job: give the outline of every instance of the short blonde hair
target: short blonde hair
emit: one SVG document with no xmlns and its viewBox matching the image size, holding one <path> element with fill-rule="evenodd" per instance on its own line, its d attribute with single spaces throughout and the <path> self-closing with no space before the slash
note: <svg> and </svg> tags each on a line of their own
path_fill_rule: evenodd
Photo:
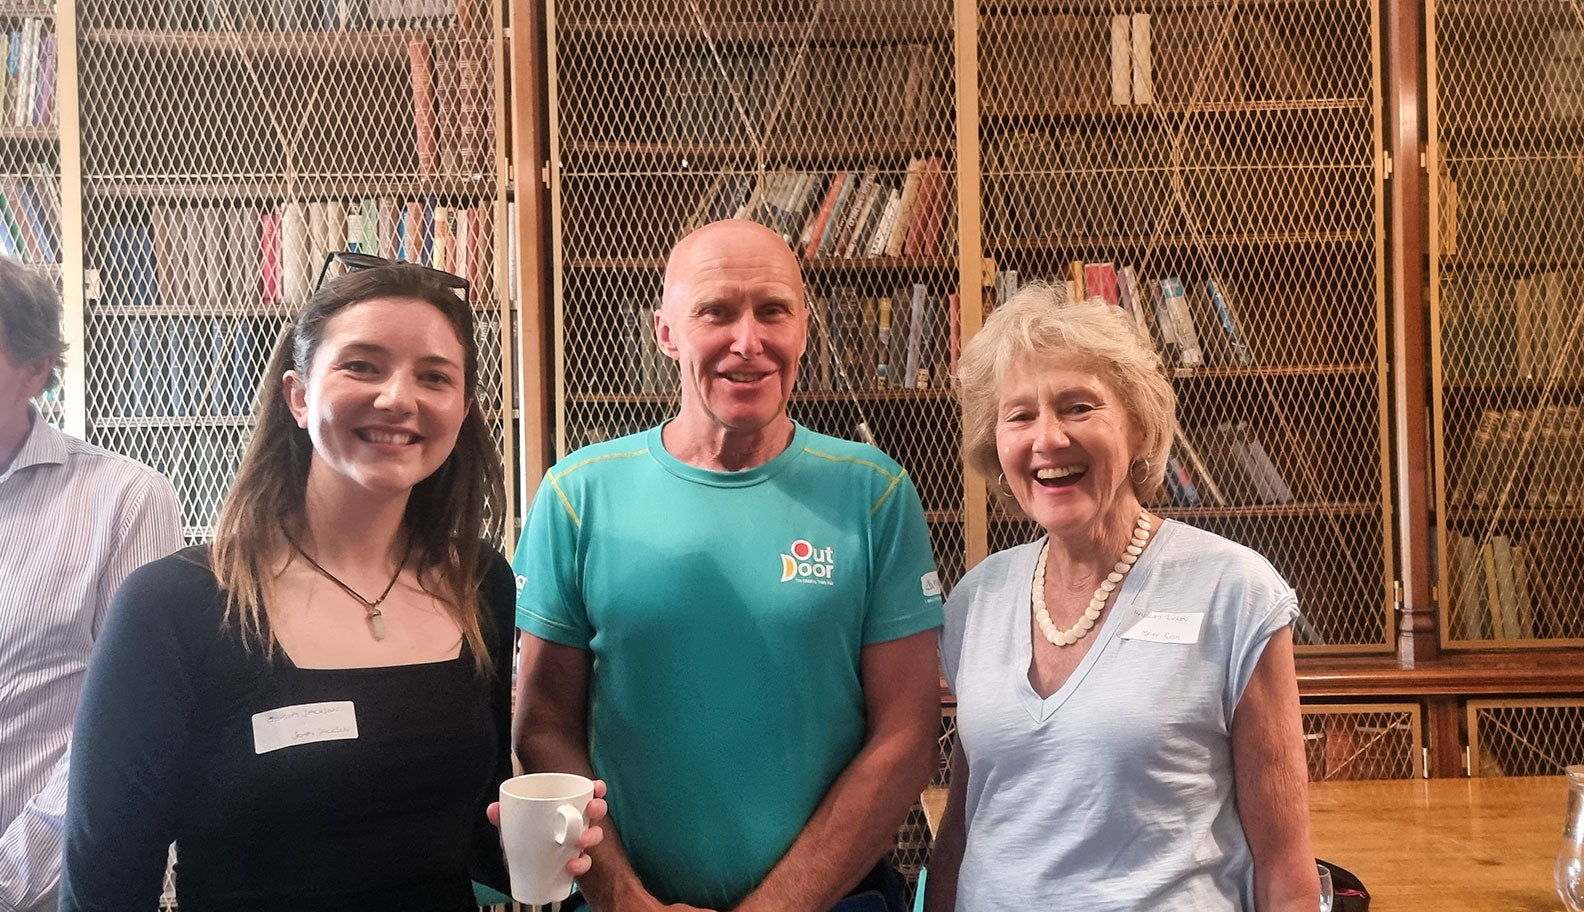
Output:
<svg viewBox="0 0 1584 912">
<path fill-rule="evenodd" d="M 1148 459 L 1148 472 L 1141 483 L 1128 472 L 1139 500 L 1145 500 L 1159 489 L 1173 439 L 1176 397 L 1160 358 L 1127 312 L 1098 298 L 1072 302 L 1065 287 L 1036 282 L 1022 288 L 992 314 L 961 352 L 955 390 L 962 410 L 963 455 L 969 467 L 991 480 L 1002 472 L 995 443 L 1002 381 L 1019 358 L 1070 355 L 1087 363 L 1115 389 L 1132 426 L 1143 438 L 1143 450 L 1132 457 Z"/>
</svg>

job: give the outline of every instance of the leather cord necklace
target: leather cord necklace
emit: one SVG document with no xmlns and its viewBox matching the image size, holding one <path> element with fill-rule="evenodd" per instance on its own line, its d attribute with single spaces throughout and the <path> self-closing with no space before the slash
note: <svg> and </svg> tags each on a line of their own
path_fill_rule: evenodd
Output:
<svg viewBox="0 0 1584 912">
<path fill-rule="evenodd" d="M 321 565 L 311 556 L 288 533 L 285 537 L 295 550 L 316 570 L 363 606 L 366 612 L 371 634 L 376 641 L 383 641 L 386 636 L 386 627 L 379 606 L 390 594 L 411 553 L 412 539 L 410 535 L 402 557 L 392 578 L 378 598 L 371 600 L 365 598 Z"/>
</svg>

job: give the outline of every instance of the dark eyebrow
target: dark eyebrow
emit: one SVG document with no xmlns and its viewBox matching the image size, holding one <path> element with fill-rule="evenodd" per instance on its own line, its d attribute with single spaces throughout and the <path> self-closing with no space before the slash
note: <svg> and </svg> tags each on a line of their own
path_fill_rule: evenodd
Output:
<svg viewBox="0 0 1584 912">
<path fill-rule="evenodd" d="M 360 355 L 376 355 L 385 356 L 389 354 L 387 349 L 375 343 L 363 342 L 352 342 L 342 347 L 338 352 L 338 356 L 342 358 Z M 438 364 L 461 370 L 460 366 L 450 359 L 439 355 L 428 355 L 418 359 L 420 364 Z"/>
</svg>

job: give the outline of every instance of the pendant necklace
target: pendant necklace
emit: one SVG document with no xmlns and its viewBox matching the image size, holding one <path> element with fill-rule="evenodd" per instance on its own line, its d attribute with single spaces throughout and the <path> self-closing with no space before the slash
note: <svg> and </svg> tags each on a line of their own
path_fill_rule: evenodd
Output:
<svg viewBox="0 0 1584 912">
<path fill-rule="evenodd" d="M 383 641 L 386 636 L 386 629 L 382 613 L 378 607 L 388 597 L 407 562 L 412 546 L 412 537 L 410 536 L 402 558 L 398 565 L 395 573 L 379 597 L 371 601 L 365 598 L 321 565 L 300 546 L 290 535 L 286 535 L 286 539 L 301 556 L 316 570 L 364 607 L 366 612 L 371 634 L 376 641 Z"/>
<path fill-rule="evenodd" d="M 1151 525 L 1147 511 L 1142 508 L 1129 542 L 1110 573 L 1096 590 L 1086 609 L 1075 624 L 1064 630 L 1055 626 L 1045 605 L 1044 588 L 1049 539 L 1041 549 L 1032 586 L 1031 602 L 1035 621 L 1047 641 L 1057 646 L 1067 646 L 1076 643 L 1087 635 L 1099 617 L 1110 595 L 1121 583 L 1138 559 L 1150 535 Z"/>
</svg>

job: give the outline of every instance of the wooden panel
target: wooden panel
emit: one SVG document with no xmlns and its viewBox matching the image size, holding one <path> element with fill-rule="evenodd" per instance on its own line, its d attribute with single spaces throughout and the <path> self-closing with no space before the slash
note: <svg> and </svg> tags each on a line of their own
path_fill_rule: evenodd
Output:
<svg viewBox="0 0 1584 912">
<path fill-rule="evenodd" d="M 1411 779 L 1424 777 L 1423 727 L 1421 706 L 1415 703 L 1304 704 L 1302 711 L 1307 763 L 1310 781 L 1333 781 L 1363 779 Z"/>
<path fill-rule="evenodd" d="M 1467 728 L 1469 751 L 1469 774 L 1476 777 L 1549 775 L 1563 773 L 1568 765 L 1584 763 L 1584 698 L 1512 699 L 1470 700 L 1467 707 Z"/>
</svg>

